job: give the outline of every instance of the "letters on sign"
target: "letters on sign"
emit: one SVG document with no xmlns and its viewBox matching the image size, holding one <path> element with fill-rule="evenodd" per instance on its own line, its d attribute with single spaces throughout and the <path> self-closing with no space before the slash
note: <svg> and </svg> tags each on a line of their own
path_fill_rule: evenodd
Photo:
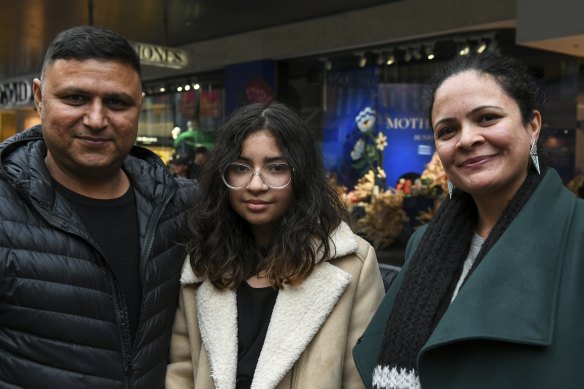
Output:
<svg viewBox="0 0 584 389">
<path fill-rule="evenodd" d="M 0 82 L 0 107 L 6 107 L 22 105 L 29 105 L 33 101 L 32 84 L 29 80 L 22 79 L 9 80 L 11 81 Z"/>
<path fill-rule="evenodd" d="M 176 68 L 184 68 L 188 63 L 188 57 L 185 51 L 172 48 L 141 43 L 134 42 L 134 47 L 140 58 L 141 63 L 144 64 L 163 67 Z"/>
</svg>

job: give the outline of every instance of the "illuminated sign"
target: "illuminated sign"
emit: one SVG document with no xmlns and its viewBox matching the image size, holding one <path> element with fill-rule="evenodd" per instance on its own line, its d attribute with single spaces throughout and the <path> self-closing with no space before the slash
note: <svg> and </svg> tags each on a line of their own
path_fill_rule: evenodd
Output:
<svg viewBox="0 0 584 389">
<path fill-rule="evenodd" d="M 141 64 L 179 69 L 184 68 L 188 63 L 188 56 L 186 51 L 167 47 L 154 45 L 143 43 L 134 42 L 133 45 L 140 58 Z"/>
<path fill-rule="evenodd" d="M 16 106 L 20 106 L 31 105 L 33 99 L 32 82 L 26 79 L 14 79 L 0 82 L 0 108 Z"/>
<path fill-rule="evenodd" d="M 146 144 L 151 144 L 159 142 L 157 137 L 139 136 L 138 136 L 136 141 L 139 143 Z"/>
</svg>

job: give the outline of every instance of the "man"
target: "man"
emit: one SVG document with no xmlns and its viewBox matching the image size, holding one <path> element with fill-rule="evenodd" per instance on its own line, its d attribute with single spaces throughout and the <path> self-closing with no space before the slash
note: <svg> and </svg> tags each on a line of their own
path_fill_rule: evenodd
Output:
<svg viewBox="0 0 584 389">
<path fill-rule="evenodd" d="M 47 49 L 40 80 L 35 78 L 33 89 L 41 124 L 14 136 L 0 144 L 0 387 L 53 388 L 163 388 L 172 321 L 177 303 L 180 269 L 185 255 L 186 209 L 197 193 L 193 181 L 172 179 L 159 157 L 148 150 L 134 146 L 142 100 L 141 78 L 139 58 L 127 40 L 107 29 L 86 26 L 72 28 L 59 34 Z"/>
<path fill-rule="evenodd" d="M 174 177 L 190 178 L 190 166 L 192 165 L 191 160 L 188 156 L 184 156 L 179 154 L 175 154 L 170 162 L 171 168 L 171 172 Z"/>
<path fill-rule="evenodd" d="M 194 163 L 200 170 L 204 166 L 207 161 L 208 157 L 209 151 L 206 146 L 200 146 L 195 149 L 194 154 L 195 154 L 194 159 Z"/>
<path fill-rule="evenodd" d="M 204 146 L 199 146 L 194 149 L 194 155 L 188 162 L 188 168 L 187 170 L 188 178 L 195 179 L 199 179 L 201 175 L 202 171 L 204 165 L 207 161 L 209 150 Z"/>
</svg>

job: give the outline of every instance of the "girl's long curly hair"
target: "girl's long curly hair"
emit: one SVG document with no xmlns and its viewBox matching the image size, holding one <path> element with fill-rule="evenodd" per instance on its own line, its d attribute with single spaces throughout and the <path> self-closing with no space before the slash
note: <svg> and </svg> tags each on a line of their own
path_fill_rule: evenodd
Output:
<svg viewBox="0 0 584 389">
<path fill-rule="evenodd" d="M 189 249 L 191 266 L 196 275 L 208 278 L 215 287 L 235 289 L 244 281 L 250 277 L 264 271 L 274 287 L 282 288 L 285 283 L 298 284 L 309 276 L 318 262 L 329 259 L 333 248 L 328 238 L 341 222 L 347 219 L 347 212 L 340 198 L 327 177 L 320 152 L 314 142 L 309 128 L 299 116 L 285 105 L 278 103 L 254 103 L 237 110 L 217 132 L 216 145 L 203 169 L 200 181 L 201 193 L 199 203 L 190 217 L 191 240 Z M 292 183 L 293 199 L 289 208 L 279 223 L 268 247 L 259 247 L 255 242 L 248 223 L 231 208 L 226 187 L 222 181 L 221 174 L 227 165 L 237 160 L 241 153 L 243 141 L 253 132 L 267 129 L 276 139 L 283 156 L 293 169 Z"/>
</svg>

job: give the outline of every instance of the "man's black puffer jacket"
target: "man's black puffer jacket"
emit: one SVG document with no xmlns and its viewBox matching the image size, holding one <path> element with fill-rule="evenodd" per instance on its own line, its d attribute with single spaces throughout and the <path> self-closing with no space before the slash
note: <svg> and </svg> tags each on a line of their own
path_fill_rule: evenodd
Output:
<svg viewBox="0 0 584 389">
<path fill-rule="evenodd" d="M 0 144 L 0 388 L 163 388 L 172 323 L 177 304 L 181 266 L 185 256 L 184 243 L 187 238 L 187 208 L 194 205 L 197 191 L 195 182 L 172 179 L 156 155 L 145 149 L 135 147 L 124 163 L 124 169 L 131 178 L 135 194 L 139 225 L 141 249 L 140 270 L 143 296 L 136 339 L 132 345 L 124 300 L 117 280 L 81 222 L 64 201 L 52 188 L 50 176 L 44 163 L 46 149 L 41 137 L 41 128 L 36 126 Z"/>
</svg>

